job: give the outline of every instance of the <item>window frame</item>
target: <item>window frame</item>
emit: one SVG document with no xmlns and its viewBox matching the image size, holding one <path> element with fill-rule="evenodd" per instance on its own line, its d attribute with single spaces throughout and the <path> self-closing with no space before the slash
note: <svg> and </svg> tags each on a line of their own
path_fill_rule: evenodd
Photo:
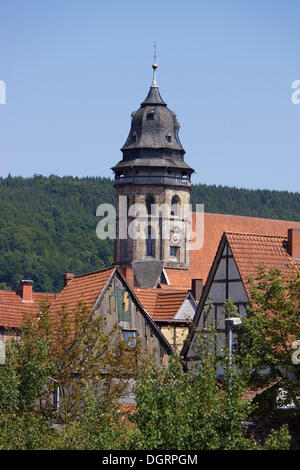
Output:
<svg viewBox="0 0 300 470">
<path fill-rule="evenodd" d="M 121 328 L 123 339 L 126 343 L 126 347 L 133 349 L 136 347 L 137 343 L 138 333 L 137 329 L 131 328 Z M 124 333 L 133 333 L 133 335 L 126 339 L 125 340 Z M 128 343 L 132 341 L 133 338 L 134 340 L 134 344 L 130 344 Z"/>
</svg>

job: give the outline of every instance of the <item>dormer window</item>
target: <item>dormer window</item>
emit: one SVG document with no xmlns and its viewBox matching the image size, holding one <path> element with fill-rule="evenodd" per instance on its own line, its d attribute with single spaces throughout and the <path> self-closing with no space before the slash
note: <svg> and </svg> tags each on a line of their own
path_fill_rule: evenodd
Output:
<svg viewBox="0 0 300 470">
<path fill-rule="evenodd" d="M 133 131 L 132 134 L 132 141 L 135 142 L 136 142 L 137 135 L 135 131 Z"/>
<path fill-rule="evenodd" d="M 166 136 L 166 138 L 167 142 L 171 142 L 172 141 L 172 137 L 170 131 Z"/>
<path fill-rule="evenodd" d="M 149 120 L 153 121 L 154 119 L 154 114 L 155 114 L 153 110 L 152 110 L 148 113 L 147 114 L 147 118 L 148 122 Z"/>
</svg>

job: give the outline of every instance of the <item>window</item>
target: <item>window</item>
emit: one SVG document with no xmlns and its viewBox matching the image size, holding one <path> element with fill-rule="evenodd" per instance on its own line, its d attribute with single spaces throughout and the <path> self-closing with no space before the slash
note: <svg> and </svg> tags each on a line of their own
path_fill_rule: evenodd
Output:
<svg viewBox="0 0 300 470">
<path fill-rule="evenodd" d="M 171 216 L 175 216 L 177 217 L 179 216 L 180 206 L 180 200 L 178 196 L 176 195 L 175 194 L 172 198 L 171 203 Z"/>
<path fill-rule="evenodd" d="M 150 226 L 152 225 L 147 225 L 149 226 L 145 229 L 147 230 L 146 237 L 146 256 L 149 256 L 154 257 L 155 255 L 155 237 L 153 234 L 154 229 Z"/>
<path fill-rule="evenodd" d="M 123 253 L 124 260 L 128 260 L 129 254 L 128 238 L 127 238 L 123 240 L 120 240 L 121 246 L 122 247 L 121 249 L 122 255 Z"/>
<path fill-rule="evenodd" d="M 154 119 L 154 114 L 155 114 L 153 110 L 151 111 L 148 113 L 147 113 L 146 117 L 148 121 L 153 121 Z"/>
<path fill-rule="evenodd" d="M 133 348 L 136 346 L 137 332 L 136 330 L 122 330 L 123 338 L 124 342 L 125 341 L 127 346 Z"/>
<path fill-rule="evenodd" d="M 135 142 L 136 142 L 137 135 L 135 131 L 133 131 L 132 134 L 132 141 Z"/>
<path fill-rule="evenodd" d="M 146 205 L 147 213 L 150 214 L 151 214 L 151 207 L 154 203 L 154 200 L 152 196 L 150 194 L 146 199 Z"/>
<path fill-rule="evenodd" d="M 170 256 L 173 257 L 177 257 L 178 250 L 179 248 L 175 246 L 170 246 Z"/>
<path fill-rule="evenodd" d="M 172 140 L 171 133 L 169 132 L 166 136 L 166 138 L 167 142 L 171 142 Z"/>
</svg>

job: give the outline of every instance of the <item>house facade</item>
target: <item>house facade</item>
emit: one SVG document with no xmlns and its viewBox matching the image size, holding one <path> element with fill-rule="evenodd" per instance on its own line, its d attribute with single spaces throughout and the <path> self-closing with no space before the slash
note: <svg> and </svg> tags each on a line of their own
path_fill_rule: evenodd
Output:
<svg viewBox="0 0 300 470">
<path fill-rule="evenodd" d="M 55 318 L 63 308 L 70 314 L 82 304 L 88 309 L 91 320 L 99 316 L 103 317 L 104 325 L 104 333 L 108 335 L 116 323 L 119 327 L 119 332 L 125 342 L 131 345 L 135 345 L 137 340 L 140 340 L 144 353 L 148 354 L 156 364 L 167 364 L 169 355 L 172 353 L 172 348 L 149 314 L 145 310 L 135 294 L 117 267 L 111 267 L 103 270 L 76 276 L 66 275 L 65 287 L 51 304 L 50 314 Z"/>
<path fill-rule="evenodd" d="M 55 298 L 56 294 L 43 292 L 33 292 L 33 280 L 22 280 L 17 291 L 0 290 L 0 364 L 5 363 L 5 346 L 9 339 L 12 338 L 17 339 L 20 334 L 20 330 L 26 313 L 36 315 L 38 315 L 41 309 L 41 303 L 50 304 Z"/>
<path fill-rule="evenodd" d="M 192 327 L 183 348 L 182 353 L 188 366 L 198 361 L 197 337 L 203 329 L 213 327 L 217 333 L 217 346 L 219 354 L 228 341 L 225 325 L 224 305 L 227 299 L 231 298 L 238 309 L 239 316 L 242 318 L 246 316 L 248 307 L 250 303 L 250 296 L 248 282 L 248 275 L 256 277 L 258 265 L 264 265 L 265 269 L 278 268 L 284 273 L 288 273 L 293 268 L 300 269 L 300 229 L 290 228 L 285 237 L 270 235 L 263 235 L 240 233 L 224 232 L 222 237 L 209 273 L 206 284 L 199 302 Z"/>
</svg>

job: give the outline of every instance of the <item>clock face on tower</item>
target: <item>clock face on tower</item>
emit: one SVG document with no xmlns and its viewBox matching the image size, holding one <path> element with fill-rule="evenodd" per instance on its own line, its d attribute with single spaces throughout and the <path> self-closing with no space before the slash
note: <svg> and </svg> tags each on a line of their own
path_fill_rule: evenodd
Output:
<svg viewBox="0 0 300 470">
<path fill-rule="evenodd" d="M 180 228 L 178 227 L 173 227 L 170 231 L 170 241 L 169 239 L 170 246 L 178 247 L 181 246 L 182 236 L 182 232 Z"/>
</svg>

